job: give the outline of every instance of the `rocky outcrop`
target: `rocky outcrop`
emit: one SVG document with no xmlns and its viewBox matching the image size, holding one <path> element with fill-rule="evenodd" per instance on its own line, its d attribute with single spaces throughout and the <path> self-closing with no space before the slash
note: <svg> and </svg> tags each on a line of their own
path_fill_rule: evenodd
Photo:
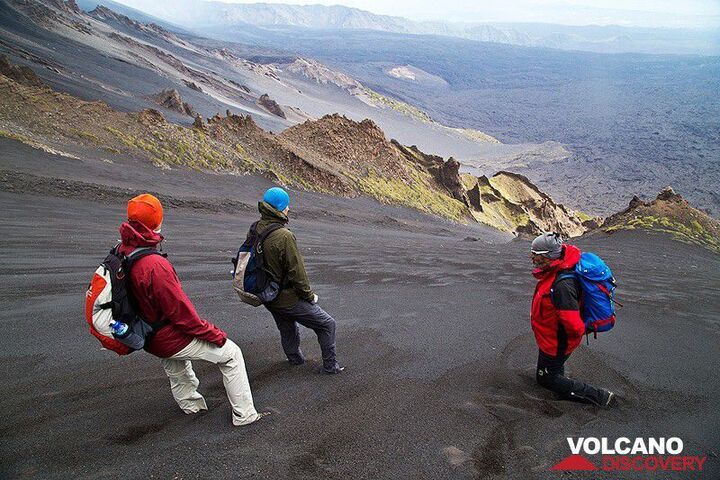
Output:
<svg viewBox="0 0 720 480">
<path fill-rule="evenodd" d="M 482 204 L 480 188 L 477 182 L 471 189 L 467 191 L 468 200 L 472 209 L 479 212 L 483 212 L 483 208 Z"/>
<path fill-rule="evenodd" d="M 281 140 L 293 145 L 310 158 L 315 158 L 325 166 L 338 173 L 345 172 L 363 175 L 369 174 L 393 177 L 408 182 L 413 181 L 410 169 L 405 158 L 397 148 L 387 140 L 383 132 L 373 121 L 368 119 L 358 122 L 337 114 L 331 114 L 314 121 L 310 120 L 287 129 L 278 136 Z"/>
<path fill-rule="evenodd" d="M 157 110 L 153 109 L 146 109 L 139 112 L 138 116 L 140 123 L 146 126 L 150 127 L 155 126 L 155 127 L 160 126 L 167 124 L 166 120 L 162 113 Z"/>
<path fill-rule="evenodd" d="M 264 94 L 259 97 L 256 103 L 263 108 L 272 114 L 281 118 L 285 119 L 286 117 L 285 113 L 277 102 L 271 99 L 268 94 Z"/>
<path fill-rule="evenodd" d="M 82 10 L 78 5 L 75 0 L 67 0 L 66 3 L 69 9 L 75 13 L 79 14 L 82 13 Z"/>
<path fill-rule="evenodd" d="M 193 124 L 193 127 L 197 129 L 205 131 L 206 129 L 207 131 L 207 127 L 205 124 L 201 115 L 196 113 Z"/>
<path fill-rule="evenodd" d="M 406 147 L 388 140 L 382 130 L 371 120 L 355 121 L 336 114 L 305 122 L 287 129 L 278 135 L 262 130 L 250 116 L 236 115 L 228 111 L 216 114 L 205 123 L 198 114 L 191 129 L 168 122 L 160 111 L 150 108 L 138 113 L 118 112 L 99 102 L 88 102 L 44 88 L 27 87 L 0 75 L 0 118 L 8 118 L 15 127 L 8 134 L 21 141 L 66 146 L 95 145 L 103 158 L 121 153 L 133 158 L 147 159 L 164 168 L 182 166 L 211 170 L 261 174 L 279 183 L 340 196 L 366 195 L 385 203 L 413 208 L 423 212 L 461 221 L 470 221 L 473 217 L 509 232 L 534 231 L 544 227 L 537 218 L 553 213 L 546 205 L 531 219 L 532 204 L 512 201 L 510 193 L 520 197 L 520 188 L 512 189 L 500 180 L 505 177 L 510 186 L 521 183 L 521 178 L 508 174 L 478 179 L 469 187 L 474 193 L 472 204 L 467 194 L 465 180 L 459 173 L 460 165 L 457 161 L 423 153 L 415 147 Z M 172 92 L 164 91 L 162 97 L 172 99 L 171 107 L 181 105 L 183 101 Z M 524 185 L 529 195 L 544 198 L 542 193 Z"/>
<path fill-rule="evenodd" d="M 12 65 L 9 60 L 5 55 L 0 55 L 0 74 L 5 76 L 13 80 L 18 83 L 29 86 L 37 87 L 41 87 L 45 86 L 44 82 L 37 76 L 31 68 L 23 65 Z"/>
<path fill-rule="evenodd" d="M 198 92 L 203 92 L 202 88 L 195 83 L 190 81 L 184 80 L 185 85 L 189 88 Z"/>
<path fill-rule="evenodd" d="M 720 252 L 720 222 L 702 211 L 693 207 L 679 194 L 670 187 L 665 187 L 653 201 L 646 202 L 635 196 L 630 202 L 628 207 L 624 210 L 607 218 L 602 225 L 602 229 L 607 232 L 614 232 L 620 230 L 649 230 L 668 233 L 678 240 L 703 246 L 711 249 Z"/>
<path fill-rule="evenodd" d="M 470 203 L 468 196 L 459 172 L 460 167 L 460 163 L 452 157 L 445 161 L 439 156 L 425 153 L 421 151 L 414 145 L 409 147 L 402 145 L 394 139 L 390 142 L 406 157 L 408 161 L 416 163 L 420 165 L 431 174 L 440 187 L 446 190 L 452 197 L 469 207 Z"/>
<path fill-rule="evenodd" d="M 438 175 L 437 175 L 441 184 L 446 188 L 455 199 L 461 201 L 469 206 L 469 201 L 459 173 L 460 163 L 451 157 L 439 167 Z"/>
<path fill-rule="evenodd" d="M 190 104 L 183 101 L 178 91 L 174 89 L 166 89 L 156 94 L 151 97 L 154 102 L 163 107 L 185 115 L 191 116 L 195 117 L 196 113 Z"/>
<path fill-rule="evenodd" d="M 469 189 L 467 195 L 475 218 L 480 222 L 517 235 L 536 235 L 545 231 L 555 231 L 567 237 L 572 237 L 580 235 L 587 231 L 589 227 L 584 225 L 580 218 L 560 204 L 556 204 L 548 195 L 541 191 L 523 175 L 502 171 L 490 178 L 483 176 L 477 178 L 477 182 Z"/>
</svg>

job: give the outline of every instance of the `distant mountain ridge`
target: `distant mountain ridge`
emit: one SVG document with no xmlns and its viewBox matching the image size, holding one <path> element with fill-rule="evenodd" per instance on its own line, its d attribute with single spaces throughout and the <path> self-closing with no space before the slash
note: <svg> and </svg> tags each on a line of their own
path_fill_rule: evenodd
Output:
<svg viewBox="0 0 720 480">
<path fill-rule="evenodd" d="M 244 24 L 267 28 L 288 27 L 337 30 L 366 30 L 410 34 L 447 36 L 480 41 L 524 46 L 611 53 L 631 52 L 642 53 L 673 53 L 678 54 L 697 53 L 707 55 L 720 55 L 720 33 L 702 30 L 588 25 L 584 26 L 574 26 L 547 24 L 507 23 L 461 23 L 441 21 L 415 21 L 402 17 L 376 14 L 364 10 L 338 5 L 293 5 L 278 3 L 258 3 L 238 4 L 196 0 L 158 0 L 143 8 L 148 13 L 191 29 L 199 29 L 235 26 Z M 103 3 L 95 0 L 84 0 L 78 3 L 84 8 Z"/>
</svg>

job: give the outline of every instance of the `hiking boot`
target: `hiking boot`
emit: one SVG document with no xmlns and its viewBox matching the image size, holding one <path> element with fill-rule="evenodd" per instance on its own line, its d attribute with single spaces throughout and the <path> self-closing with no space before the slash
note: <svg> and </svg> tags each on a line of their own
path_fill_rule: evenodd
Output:
<svg viewBox="0 0 720 480">
<path fill-rule="evenodd" d="M 604 408 L 609 408 L 617 406 L 618 402 L 616 394 L 608 390 L 603 390 L 603 397 L 601 401 L 600 406 Z"/>
</svg>

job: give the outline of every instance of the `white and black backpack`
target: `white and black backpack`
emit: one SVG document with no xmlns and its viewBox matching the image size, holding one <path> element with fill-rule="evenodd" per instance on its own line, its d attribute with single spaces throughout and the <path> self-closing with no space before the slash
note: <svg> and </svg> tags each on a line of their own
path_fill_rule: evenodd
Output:
<svg viewBox="0 0 720 480">
<path fill-rule="evenodd" d="M 154 248 L 138 248 L 127 256 L 119 254 L 119 245 L 113 248 L 94 273 L 87 290 L 85 301 L 85 315 L 91 334 L 97 338 L 105 349 L 111 350 L 120 355 L 126 355 L 143 348 L 148 337 L 164 326 L 165 322 L 148 323 L 138 315 L 133 301 L 130 296 L 126 283 L 132 266 L 138 259 L 155 254 L 166 256 Z M 128 331 L 121 336 L 116 336 L 109 325 L 114 321 L 121 322 L 128 325 Z"/>
</svg>

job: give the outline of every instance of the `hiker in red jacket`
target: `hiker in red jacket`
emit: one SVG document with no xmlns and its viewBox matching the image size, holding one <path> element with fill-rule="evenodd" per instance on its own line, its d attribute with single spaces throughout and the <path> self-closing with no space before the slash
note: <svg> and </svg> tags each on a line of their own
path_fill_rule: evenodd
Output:
<svg viewBox="0 0 720 480">
<path fill-rule="evenodd" d="M 191 360 L 204 360 L 218 365 L 232 409 L 232 423 L 237 426 L 250 424 L 266 414 L 256 412 L 253 401 L 242 353 L 239 347 L 218 327 L 200 317 L 184 292 L 174 269 L 170 262 L 163 255 L 149 255 L 138 259 L 134 264 L 130 272 L 128 288 L 140 316 L 150 323 L 161 322 L 165 324 L 146 341 L 145 351 L 162 358 L 162 364 L 169 379 L 173 396 L 183 412 L 189 414 L 208 409 L 205 400 L 197 390 L 199 383 L 192 368 Z M 127 208 L 128 220 L 120 226 L 121 243 L 120 253 L 127 256 L 137 248 L 147 247 L 159 249 L 163 237 L 160 233 L 163 217 L 162 205 L 157 198 L 149 194 L 142 194 L 130 200 Z"/>
<path fill-rule="evenodd" d="M 614 402 L 614 394 L 607 390 L 596 388 L 577 380 L 573 380 L 564 376 L 564 365 L 571 354 L 579 345 L 585 332 L 585 325 L 580 315 L 579 303 L 581 290 L 578 280 L 573 276 L 567 276 L 558 280 L 559 273 L 572 272 L 580 259 L 581 252 L 577 247 L 563 244 L 561 236 L 555 233 L 544 233 L 533 240 L 531 248 L 531 258 L 535 267 L 532 273 L 538 280 L 532 302 L 531 313 L 531 324 L 539 349 L 536 379 L 539 384 L 564 398 L 605 407 Z"/>
</svg>

